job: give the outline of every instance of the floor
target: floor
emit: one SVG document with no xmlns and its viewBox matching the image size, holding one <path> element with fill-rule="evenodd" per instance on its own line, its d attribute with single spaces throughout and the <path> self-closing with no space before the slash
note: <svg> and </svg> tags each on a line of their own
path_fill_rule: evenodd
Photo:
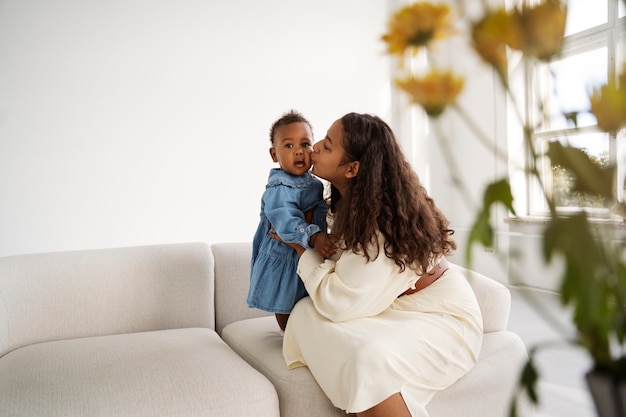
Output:
<svg viewBox="0 0 626 417">
<path fill-rule="evenodd" d="M 596 417 L 596 413 L 588 392 L 584 376 L 591 364 L 584 351 L 565 342 L 573 333 L 569 312 L 561 307 L 555 294 L 543 291 L 515 288 L 511 288 L 512 302 L 509 329 L 519 334 L 529 350 L 536 346 L 542 346 L 537 352 L 535 358 L 540 377 L 538 393 L 539 403 L 535 417 Z M 554 319 L 545 319 L 550 316 Z"/>
</svg>

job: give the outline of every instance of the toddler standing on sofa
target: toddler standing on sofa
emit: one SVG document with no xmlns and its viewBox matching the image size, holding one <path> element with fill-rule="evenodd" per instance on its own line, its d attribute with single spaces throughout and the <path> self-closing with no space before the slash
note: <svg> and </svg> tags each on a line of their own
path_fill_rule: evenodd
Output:
<svg viewBox="0 0 626 417">
<path fill-rule="evenodd" d="M 287 243 L 296 243 L 304 247 L 316 249 L 322 256 L 334 254 L 334 245 L 326 232 L 326 222 L 327 206 L 323 198 L 323 184 L 310 173 L 313 135 L 311 124 L 298 112 L 291 110 L 274 122 L 270 130 L 270 157 L 280 166 L 270 170 L 268 182 L 261 201 L 260 221 L 253 239 L 250 285 L 247 301 L 248 306 L 275 313 L 281 331 L 285 329 L 289 314 L 297 301 L 307 295 L 305 288 L 297 273 L 298 255 Z M 270 233 L 280 238 L 279 240 L 270 237 Z"/>
</svg>

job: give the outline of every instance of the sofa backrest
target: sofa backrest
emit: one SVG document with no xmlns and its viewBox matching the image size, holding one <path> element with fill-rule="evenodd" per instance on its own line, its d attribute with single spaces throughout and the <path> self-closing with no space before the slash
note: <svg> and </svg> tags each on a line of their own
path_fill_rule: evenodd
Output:
<svg viewBox="0 0 626 417">
<path fill-rule="evenodd" d="M 215 264 L 215 295 L 216 330 L 220 335 L 222 330 L 226 325 L 240 320 L 264 316 L 273 314 L 262 310 L 248 307 L 246 301 L 249 286 L 252 248 L 251 242 L 237 242 L 233 243 L 216 243 L 211 246 Z"/>
<path fill-rule="evenodd" d="M 215 260 L 216 302 L 216 331 L 221 334 L 221 330 L 228 324 L 239 320 L 272 314 L 256 309 L 247 307 L 246 300 L 249 283 L 251 255 L 251 242 L 240 242 L 238 243 L 218 243 L 211 246 Z M 509 289 L 501 283 L 476 272 L 455 265 L 464 271 L 477 297 L 483 317 L 484 333 L 506 330 L 508 324 L 511 298 Z"/>
<path fill-rule="evenodd" d="M 172 244 L 20 255 L 0 258 L 0 356 L 19 347 L 36 343 L 63 339 L 187 327 L 199 327 L 214 328 L 214 296 L 213 257 L 208 245 L 204 243 L 181 243 Z"/>
</svg>

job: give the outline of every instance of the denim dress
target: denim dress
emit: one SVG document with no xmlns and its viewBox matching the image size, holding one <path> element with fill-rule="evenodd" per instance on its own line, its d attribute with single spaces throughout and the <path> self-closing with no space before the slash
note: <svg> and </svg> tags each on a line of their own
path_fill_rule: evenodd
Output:
<svg viewBox="0 0 626 417">
<path fill-rule="evenodd" d="M 247 301 L 248 306 L 271 312 L 289 314 L 296 302 L 307 295 L 304 285 L 297 274 L 298 256 L 294 249 L 283 242 L 299 244 L 305 248 L 310 250 L 309 240 L 312 235 L 320 231 L 326 232 L 326 222 L 327 206 L 323 198 L 323 184 L 309 172 L 301 176 L 293 176 L 278 168 L 270 170 L 268 182 L 261 202 L 260 221 L 253 240 L 250 285 Z M 305 213 L 314 208 L 314 212 L 311 225 L 305 222 Z M 268 235 L 272 228 L 283 241 L 279 242 Z"/>
</svg>

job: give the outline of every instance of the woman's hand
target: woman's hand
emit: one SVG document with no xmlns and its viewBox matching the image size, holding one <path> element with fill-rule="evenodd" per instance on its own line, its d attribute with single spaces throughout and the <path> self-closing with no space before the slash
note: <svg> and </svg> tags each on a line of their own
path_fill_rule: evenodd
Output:
<svg viewBox="0 0 626 417">
<path fill-rule="evenodd" d="M 333 236 L 323 232 L 318 232 L 311 237 L 309 243 L 321 256 L 325 258 L 329 258 L 333 256 L 336 252 L 337 248 Z"/>
</svg>

